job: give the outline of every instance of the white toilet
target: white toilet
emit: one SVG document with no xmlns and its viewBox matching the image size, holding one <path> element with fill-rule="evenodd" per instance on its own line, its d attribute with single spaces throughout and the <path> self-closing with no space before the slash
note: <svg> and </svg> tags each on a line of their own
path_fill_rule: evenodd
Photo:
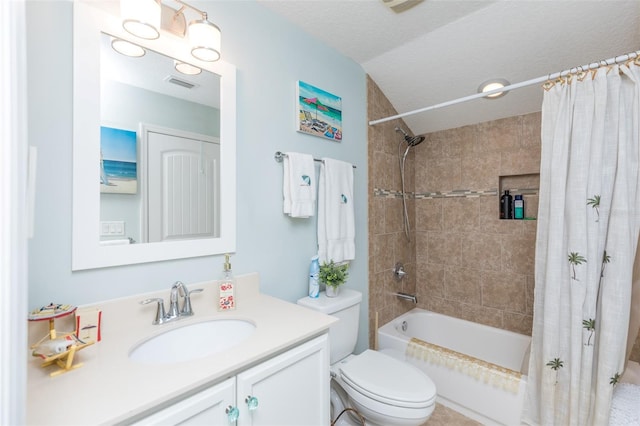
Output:
<svg viewBox="0 0 640 426">
<path fill-rule="evenodd" d="M 363 294 L 353 290 L 341 288 L 338 296 L 329 298 L 321 291 L 319 298 L 314 299 L 307 297 L 298 300 L 298 304 L 339 318 L 339 322 L 331 326 L 329 333 L 331 372 L 331 395 L 332 419 L 336 418 L 346 407 L 355 408 L 365 419 L 367 425 L 402 426 L 415 426 L 423 424 L 430 416 L 435 406 L 436 396 L 436 388 L 430 378 L 416 367 L 380 352 L 367 350 L 358 355 L 352 355 L 358 335 L 360 301 Z M 337 425 L 359 425 L 356 415 L 349 411 L 341 416 Z"/>
</svg>

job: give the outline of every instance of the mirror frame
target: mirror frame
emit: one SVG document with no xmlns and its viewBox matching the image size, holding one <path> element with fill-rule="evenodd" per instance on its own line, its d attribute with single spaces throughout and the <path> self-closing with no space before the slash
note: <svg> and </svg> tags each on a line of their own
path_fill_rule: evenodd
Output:
<svg viewBox="0 0 640 426">
<path fill-rule="evenodd" d="M 192 57 L 186 41 L 176 36 L 164 33 L 157 40 L 144 40 L 133 37 L 123 29 L 115 6 L 115 14 L 92 5 L 90 0 L 75 0 L 74 13 L 73 145 L 72 191 L 73 195 L 72 220 L 72 271 L 220 254 L 235 251 L 236 247 L 236 67 L 221 60 L 213 63 L 202 62 Z M 221 76 L 221 98 L 220 137 L 221 145 L 220 192 L 220 238 L 199 239 L 107 246 L 100 245 L 100 191 L 99 187 L 100 101 L 100 36 L 103 32 L 134 43 L 167 56 L 193 64 Z"/>
</svg>

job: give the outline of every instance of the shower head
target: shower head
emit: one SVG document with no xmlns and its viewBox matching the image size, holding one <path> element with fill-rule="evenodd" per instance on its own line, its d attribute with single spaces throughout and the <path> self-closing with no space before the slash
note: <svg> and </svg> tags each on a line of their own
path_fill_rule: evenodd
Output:
<svg viewBox="0 0 640 426">
<path fill-rule="evenodd" d="M 394 129 L 398 132 L 401 132 L 404 136 L 405 141 L 409 147 L 415 146 L 419 144 L 425 140 L 425 136 L 411 136 L 405 132 L 402 128 L 397 127 Z"/>
</svg>

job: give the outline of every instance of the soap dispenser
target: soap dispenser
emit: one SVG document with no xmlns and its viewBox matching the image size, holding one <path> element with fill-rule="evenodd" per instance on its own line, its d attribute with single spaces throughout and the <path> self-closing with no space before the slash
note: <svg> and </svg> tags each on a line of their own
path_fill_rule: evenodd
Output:
<svg viewBox="0 0 640 426">
<path fill-rule="evenodd" d="M 235 279 L 233 278 L 230 261 L 230 255 L 225 253 L 225 259 L 223 277 L 219 284 L 219 299 L 218 310 L 222 311 L 235 309 L 235 300 L 234 295 Z"/>
</svg>

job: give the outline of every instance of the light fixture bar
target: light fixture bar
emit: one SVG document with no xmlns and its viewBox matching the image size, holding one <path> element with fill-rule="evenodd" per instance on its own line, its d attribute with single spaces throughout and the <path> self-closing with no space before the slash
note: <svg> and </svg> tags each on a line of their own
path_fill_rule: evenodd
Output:
<svg viewBox="0 0 640 426">
<path fill-rule="evenodd" d="M 181 0 L 172 0 L 182 6 L 177 10 L 163 4 L 161 0 L 120 0 L 121 7 L 122 25 L 125 30 L 135 36 L 145 39 L 157 39 L 160 35 L 160 29 L 170 32 L 179 36 L 184 37 L 185 32 L 183 30 L 185 26 L 184 9 L 188 8 L 200 14 L 200 19 L 190 21 L 186 31 L 191 47 L 191 54 L 194 58 L 206 62 L 213 62 L 219 60 L 221 56 L 221 32 L 219 27 L 208 21 L 207 13 Z M 173 16 L 167 17 L 169 10 Z M 163 26 L 163 21 L 169 24 Z"/>
</svg>

